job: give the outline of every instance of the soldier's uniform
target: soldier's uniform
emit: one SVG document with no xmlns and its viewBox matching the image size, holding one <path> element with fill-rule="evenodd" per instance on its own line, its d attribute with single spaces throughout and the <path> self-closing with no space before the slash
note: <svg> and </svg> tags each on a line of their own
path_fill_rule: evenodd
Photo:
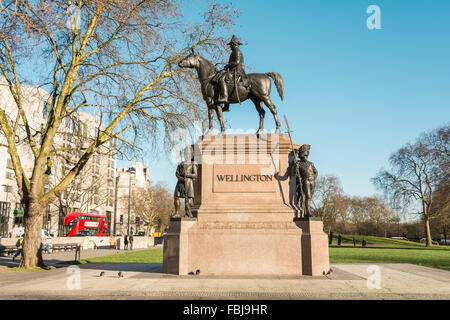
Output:
<svg viewBox="0 0 450 320">
<path fill-rule="evenodd" d="M 197 165 L 193 162 L 180 162 L 177 168 L 176 172 L 176 176 L 178 180 L 174 193 L 174 197 L 175 211 L 174 216 L 177 217 L 179 216 L 179 199 L 184 197 L 185 201 L 185 211 L 187 216 L 193 217 L 191 210 L 193 204 L 194 194 L 194 186 L 193 179 L 197 177 Z"/>
<path fill-rule="evenodd" d="M 224 103 L 228 102 L 228 93 L 227 82 L 234 81 L 234 77 L 236 77 L 236 82 L 241 78 L 245 83 L 246 79 L 244 61 L 243 55 L 238 46 L 243 44 L 239 42 L 239 40 L 234 34 L 229 44 L 232 49 L 229 60 L 228 64 L 224 68 L 214 79 L 218 81 L 220 86 L 220 94 L 218 100 L 219 103 Z"/>
<path fill-rule="evenodd" d="M 185 197 L 190 198 L 194 198 L 194 187 L 193 180 L 197 175 L 197 168 L 195 164 L 186 162 L 181 162 L 177 167 L 176 171 L 176 175 L 178 179 L 174 194 L 174 197 L 185 198 Z"/>
<path fill-rule="evenodd" d="M 294 170 L 298 171 L 296 190 L 297 200 L 301 199 L 301 210 L 306 209 L 306 217 L 311 215 L 309 203 L 314 193 L 315 187 L 315 181 L 318 175 L 318 172 L 314 166 L 313 162 L 307 160 L 309 155 L 310 145 L 304 144 L 299 150 L 300 160 L 296 160 Z M 300 188 L 300 183 L 301 185 L 302 188 Z"/>
</svg>

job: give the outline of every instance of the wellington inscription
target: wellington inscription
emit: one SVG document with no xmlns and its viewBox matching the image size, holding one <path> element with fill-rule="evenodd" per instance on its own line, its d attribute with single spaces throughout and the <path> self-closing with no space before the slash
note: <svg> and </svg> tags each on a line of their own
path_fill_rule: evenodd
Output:
<svg viewBox="0 0 450 320">
<path fill-rule="evenodd" d="M 277 192 L 278 182 L 274 173 L 275 171 L 271 164 L 265 165 L 253 165 L 249 164 L 245 165 L 239 164 L 230 165 L 224 164 L 218 164 L 213 166 L 213 192 L 220 193 L 240 193 L 244 192 L 257 193 L 272 193 Z"/>
<path fill-rule="evenodd" d="M 244 182 L 248 181 L 253 182 L 269 182 L 273 181 L 273 175 L 246 175 L 240 174 L 242 175 L 235 174 L 237 175 L 216 175 L 216 179 L 221 182 Z"/>
</svg>

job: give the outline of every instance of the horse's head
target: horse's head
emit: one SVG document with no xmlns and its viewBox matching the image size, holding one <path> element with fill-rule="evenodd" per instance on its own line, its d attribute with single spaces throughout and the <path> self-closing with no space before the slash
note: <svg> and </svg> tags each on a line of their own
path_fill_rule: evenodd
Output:
<svg viewBox="0 0 450 320">
<path fill-rule="evenodd" d="M 192 50 L 191 49 L 191 54 L 179 61 L 178 66 L 182 68 L 196 68 L 199 66 L 199 62 L 198 55 Z"/>
</svg>

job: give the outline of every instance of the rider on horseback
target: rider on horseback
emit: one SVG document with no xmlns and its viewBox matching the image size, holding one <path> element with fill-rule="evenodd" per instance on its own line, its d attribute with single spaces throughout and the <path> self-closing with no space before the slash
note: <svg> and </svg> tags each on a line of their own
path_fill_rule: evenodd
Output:
<svg viewBox="0 0 450 320">
<path fill-rule="evenodd" d="M 245 73 L 244 64 L 244 60 L 243 55 L 239 48 L 242 44 L 234 34 L 229 44 L 232 51 L 227 65 L 225 65 L 224 70 L 220 71 L 213 79 L 219 82 L 220 88 L 220 94 L 217 102 L 222 103 L 228 103 L 228 89 L 227 84 L 229 81 L 233 81 L 237 82 L 240 78 L 243 82 L 246 77 Z"/>
</svg>

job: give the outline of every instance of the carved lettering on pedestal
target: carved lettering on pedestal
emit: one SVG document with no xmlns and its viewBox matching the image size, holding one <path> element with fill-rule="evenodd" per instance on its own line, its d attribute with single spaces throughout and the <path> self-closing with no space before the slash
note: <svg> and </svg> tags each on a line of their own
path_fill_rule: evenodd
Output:
<svg viewBox="0 0 450 320">
<path fill-rule="evenodd" d="M 254 182 L 269 182 L 273 181 L 273 175 L 242 175 L 235 174 L 237 175 L 216 175 L 216 179 L 220 182 L 247 182 L 245 181 Z"/>
<path fill-rule="evenodd" d="M 220 193 L 272 193 L 277 192 L 278 182 L 273 172 L 276 171 L 269 165 L 258 165 L 242 164 L 228 165 L 214 165 L 213 174 L 213 192 Z"/>
</svg>

